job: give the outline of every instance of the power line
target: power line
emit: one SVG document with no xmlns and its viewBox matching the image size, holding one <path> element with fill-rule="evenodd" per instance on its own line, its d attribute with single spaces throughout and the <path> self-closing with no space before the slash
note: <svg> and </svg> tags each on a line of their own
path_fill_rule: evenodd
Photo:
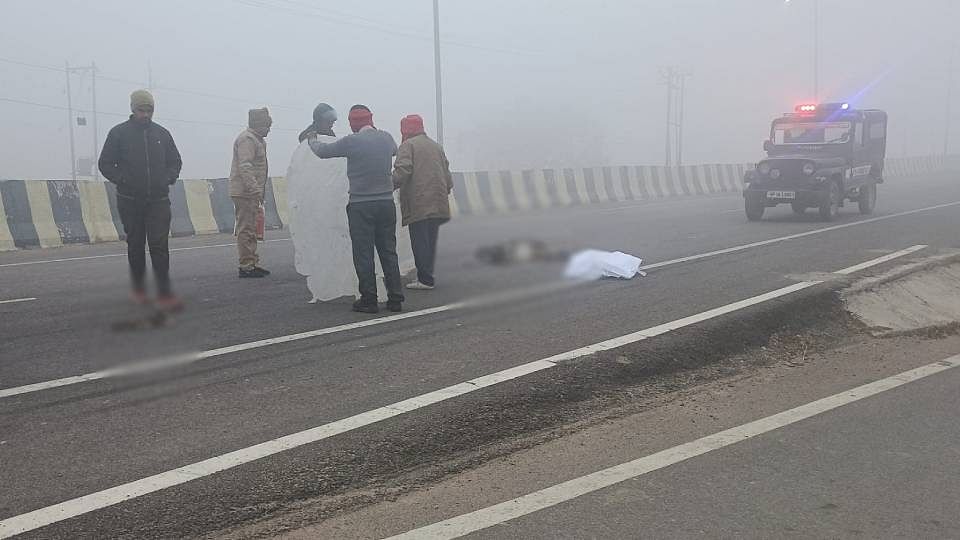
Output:
<svg viewBox="0 0 960 540">
<path fill-rule="evenodd" d="M 261 100 L 251 100 L 235 97 L 225 96 L 182 88 L 159 85 L 153 88 L 158 91 L 170 92 L 244 104 L 261 103 Z M 64 68 L 34 64 L 6 58 L 0 58 L 0 62 L 31 68 L 63 73 Z M 129 84 L 139 87 L 147 87 L 148 85 L 143 81 L 139 81 L 121 78 L 98 75 L 98 80 L 107 81 L 116 83 Z M 305 106 L 269 105 L 272 109 L 296 111 L 301 112 L 310 111 L 310 108 Z"/>
<path fill-rule="evenodd" d="M 50 109 L 64 111 L 69 111 L 85 113 L 92 113 L 92 111 L 87 109 L 71 108 L 55 105 L 4 97 L 0 97 L 0 101 L 4 102 Z M 170 122 L 190 124 L 220 126 L 222 127 L 243 128 L 247 126 L 241 124 L 222 122 L 198 120 L 193 120 L 165 117 L 160 118 L 165 122 Z M 97 114 L 110 116 L 127 118 L 131 114 L 105 111 L 98 111 Z M 286 128 L 272 128 L 276 131 L 291 132 L 298 132 L 301 130 Z"/>
<path fill-rule="evenodd" d="M 334 15 L 314 7 L 294 2 L 290 0 L 276 0 L 299 6 L 301 8 L 270 3 L 266 0 L 232 0 L 236 3 L 250 7 L 272 10 L 284 11 L 291 14 L 311 17 L 320 19 L 331 24 L 335 22 L 347 25 L 378 31 L 382 33 L 423 41 L 432 41 L 431 36 L 410 32 L 405 32 L 382 26 L 378 23 L 371 24 L 359 22 L 363 20 L 370 21 L 370 19 L 362 19 L 351 14 L 349 19 Z M 535 52 L 478 45 L 464 42 L 449 40 L 441 40 L 445 44 L 465 48 L 516 55 L 529 56 L 540 54 Z"/>
</svg>

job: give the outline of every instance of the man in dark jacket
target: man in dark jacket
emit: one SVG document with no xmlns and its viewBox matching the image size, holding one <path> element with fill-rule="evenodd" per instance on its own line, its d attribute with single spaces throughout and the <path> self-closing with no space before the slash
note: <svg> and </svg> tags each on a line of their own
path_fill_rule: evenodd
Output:
<svg viewBox="0 0 960 540">
<path fill-rule="evenodd" d="M 168 241 L 171 219 L 169 187 L 177 181 L 182 165 L 181 157 L 170 133 L 164 127 L 152 122 L 154 98 L 147 90 L 139 90 L 131 93 L 131 115 L 129 120 L 114 127 L 108 134 L 99 159 L 99 168 L 104 177 L 117 186 L 117 207 L 125 230 L 134 301 L 147 303 L 145 279 L 146 269 L 145 245 L 148 245 L 157 289 L 157 304 L 161 309 L 176 310 L 182 307 L 182 303 L 172 292 L 169 275 L 169 254 Z"/>
<path fill-rule="evenodd" d="M 352 305 L 355 312 L 378 313 L 374 250 L 379 254 L 388 296 L 387 308 L 394 313 L 402 311 L 403 294 L 396 245 L 396 208 L 393 197 L 392 160 L 398 148 L 391 134 L 374 128 L 371 110 L 362 105 L 354 105 L 348 117 L 353 134 L 329 143 L 322 143 L 315 135 L 309 139 L 310 148 L 320 158 L 347 157 L 347 174 L 349 182 L 349 200 L 347 212 L 355 269 L 358 276 L 360 299 Z"/>
</svg>

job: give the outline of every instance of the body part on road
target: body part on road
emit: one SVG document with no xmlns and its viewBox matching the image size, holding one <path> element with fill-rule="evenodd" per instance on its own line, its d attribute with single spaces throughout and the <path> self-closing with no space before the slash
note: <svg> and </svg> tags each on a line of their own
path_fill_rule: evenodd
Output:
<svg viewBox="0 0 960 540">
<path fill-rule="evenodd" d="M 808 208 L 817 208 L 822 220 L 830 221 L 836 218 L 845 201 L 856 201 L 862 214 L 871 214 L 876 204 L 877 185 L 882 183 L 886 144 L 887 114 L 879 110 L 858 110 L 845 103 L 830 103 L 817 105 L 799 105 L 794 113 L 789 113 L 773 121 L 769 140 L 763 145 L 768 157 L 760 162 L 755 169 L 747 172 L 744 179 L 744 198 L 747 217 L 752 221 L 761 220 L 766 208 L 789 203 L 797 215 L 803 214 Z"/>
<path fill-rule="evenodd" d="M 439 227 L 451 218 L 449 198 L 453 185 L 449 162 L 442 147 L 425 134 L 422 118 L 418 115 L 407 115 L 401 122 L 402 142 L 398 150 L 393 172 L 393 185 L 398 190 L 403 225 L 408 227 L 417 269 L 417 280 L 407 286 L 412 289 L 429 289 L 435 286 L 434 271 Z"/>
<path fill-rule="evenodd" d="M 260 278 L 270 275 L 268 271 L 259 266 L 259 257 L 257 253 L 257 222 L 263 204 L 268 174 L 268 163 L 265 137 L 266 138 L 273 123 L 267 108 L 249 110 L 248 128 L 238 135 L 233 146 L 233 158 L 230 177 L 230 195 L 234 202 L 240 278 Z"/>
<path fill-rule="evenodd" d="M 336 141 L 327 143 L 315 136 L 309 140 L 310 149 L 321 159 L 346 158 L 349 187 L 348 221 L 355 269 L 358 278 L 360 299 L 353 309 L 368 312 L 378 303 L 374 256 L 375 248 L 383 270 L 389 308 L 398 312 L 404 299 L 396 245 L 396 208 L 393 196 L 393 185 L 391 173 L 392 159 L 398 149 L 391 135 L 374 127 L 371 110 L 362 105 L 356 105 L 351 109 L 349 120 L 354 133 Z"/>
<path fill-rule="evenodd" d="M 169 188 L 178 179 L 182 165 L 181 157 L 169 131 L 152 121 L 155 104 L 153 96 L 145 90 L 138 90 L 131 94 L 131 115 L 129 119 L 111 129 L 102 149 L 98 165 L 105 178 L 117 186 L 117 208 L 126 236 L 129 263 L 134 299 L 142 302 L 146 296 L 146 262 L 145 247 L 149 246 L 159 306 L 170 309 L 179 309 L 183 304 L 173 295 L 169 274 L 169 255 L 168 238 L 171 220 Z"/>
</svg>

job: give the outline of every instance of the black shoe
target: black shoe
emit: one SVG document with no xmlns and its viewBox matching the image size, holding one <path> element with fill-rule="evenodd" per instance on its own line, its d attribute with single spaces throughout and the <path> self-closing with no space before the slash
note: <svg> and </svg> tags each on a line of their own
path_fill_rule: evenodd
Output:
<svg viewBox="0 0 960 540">
<path fill-rule="evenodd" d="M 402 307 L 402 303 L 398 302 L 388 302 L 387 305 L 387 309 L 391 312 L 401 312 L 403 311 Z"/>
<path fill-rule="evenodd" d="M 264 268 L 257 266 L 256 267 L 255 265 L 254 270 L 257 270 L 261 272 L 266 276 L 268 276 L 272 273 L 270 271 Z"/>
<path fill-rule="evenodd" d="M 373 314 L 379 313 L 379 308 L 376 302 L 371 303 L 362 300 L 358 300 L 354 302 L 352 309 L 355 312 Z"/>
<path fill-rule="evenodd" d="M 239 278 L 262 278 L 267 276 L 270 273 L 260 268 L 255 267 L 251 269 L 239 269 Z"/>
</svg>

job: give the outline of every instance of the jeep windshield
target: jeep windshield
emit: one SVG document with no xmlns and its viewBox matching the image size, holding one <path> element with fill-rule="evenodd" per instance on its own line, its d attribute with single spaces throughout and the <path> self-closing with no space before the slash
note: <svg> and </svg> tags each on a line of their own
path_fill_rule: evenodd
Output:
<svg viewBox="0 0 960 540">
<path fill-rule="evenodd" d="M 773 142 L 777 145 L 810 145 L 843 144 L 851 140 L 851 122 L 785 122 L 775 124 L 773 130 Z"/>
</svg>

